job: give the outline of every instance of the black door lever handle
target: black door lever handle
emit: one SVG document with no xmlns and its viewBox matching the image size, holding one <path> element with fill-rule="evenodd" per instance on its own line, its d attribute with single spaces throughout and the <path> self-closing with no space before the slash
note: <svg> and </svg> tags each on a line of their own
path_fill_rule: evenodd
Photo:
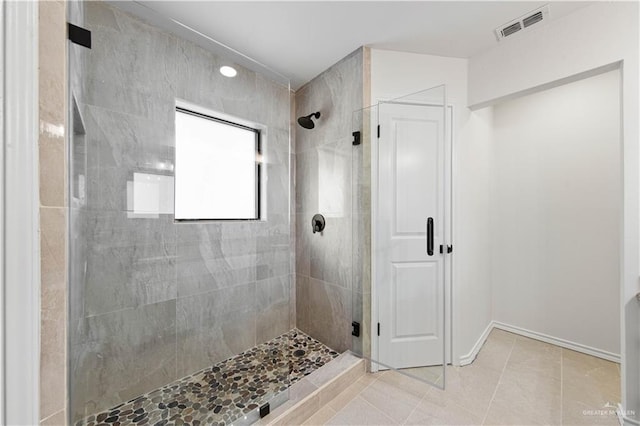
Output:
<svg viewBox="0 0 640 426">
<path fill-rule="evenodd" d="M 427 218 L 427 253 L 429 256 L 433 256 L 434 252 L 434 222 L 432 217 Z"/>
</svg>

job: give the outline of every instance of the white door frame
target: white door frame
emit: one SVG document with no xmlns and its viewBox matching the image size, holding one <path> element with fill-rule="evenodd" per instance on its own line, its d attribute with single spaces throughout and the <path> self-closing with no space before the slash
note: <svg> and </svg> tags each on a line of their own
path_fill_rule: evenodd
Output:
<svg viewBox="0 0 640 426">
<path fill-rule="evenodd" d="M 33 1 L 1 2 L 2 35 L 2 88 L 0 93 L 2 101 L 2 118 L 0 128 L 2 135 L 0 186 L 1 221 L 0 232 L 0 270 L 2 279 L 0 333 L 2 365 L 0 373 L 0 423 L 34 425 L 39 423 L 40 296 L 38 138 L 38 2 Z"/>
<path fill-rule="evenodd" d="M 371 361 L 379 361 L 379 347 L 377 331 L 377 324 L 379 320 L 379 315 L 377 303 L 378 299 L 375 262 L 373 258 L 375 252 L 377 234 L 374 226 L 377 220 L 377 197 L 378 183 L 377 179 L 378 169 L 378 151 L 372 143 L 378 143 L 374 136 L 377 132 L 376 127 L 379 123 L 378 117 L 376 113 L 376 120 L 371 120 L 371 128 L 369 133 L 372 137 L 371 157 L 371 285 L 371 305 L 370 309 L 371 327 L 370 331 L 371 341 Z M 452 245 L 454 241 L 453 208 L 453 192 L 454 188 L 453 171 L 455 148 L 455 130 L 453 120 L 455 110 L 453 104 L 447 104 L 448 120 L 446 127 L 451 133 L 444 133 L 448 141 L 446 162 L 449 166 L 449 170 L 445 177 L 448 187 L 445 191 L 445 199 L 450 201 L 445 203 L 445 217 L 448 222 L 444 231 Z M 454 257 L 450 255 L 448 260 L 445 264 L 445 305 L 444 309 L 445 345 L 445 364 L 452 364 L 452 306 L 453 267 Z M 370 362 L 371 372 L 376 372 L 380 369 L 378 362 Z M 374 105 L 378 108 L 379 103 L 392 101 L 388 99 L 378 99 Z"/>
</svg>

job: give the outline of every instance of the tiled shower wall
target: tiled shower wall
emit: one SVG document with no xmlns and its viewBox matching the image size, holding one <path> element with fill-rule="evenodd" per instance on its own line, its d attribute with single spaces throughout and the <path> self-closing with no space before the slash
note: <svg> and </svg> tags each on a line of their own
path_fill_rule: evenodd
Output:
<svg viewBox="0 0 640 426">
<path fill-rule="evenodd" d="M 80 51 L 76 64 L 84 64 L 83 79 L 75 89 L 79 113 L 72 142 L 72 186 L 86 177 L 86 199 L 72 199 L 70 320 L 71 404 L 73 419 L 107 408 L 210 365 L 290 330 L 292 315 L 291 296 L 290 163 L 289 135 L 290 117 L 290 89 L 242 67 L 234 80 L 221 76 L 217 70 L 226 61 L 199 47 L 147 24 L 101 2 L 85 2 L 84 26 L 92 31 L 93 49 Z M 176 98 L 266 126 L 264 149 L 266 213 L 265 221 L 175 223 L 170 211 L 144 217 L 132 213 L 127 190 L 135 173 L 171 176 L 174 159 L 174 111 Z"/>
<path fill-rule="evenodd" d="M 353 149 L 363 149 L 352 145 L 352 117 L 354 112 L 361 109 L 363 104 L 363 60 L 365 49 L 360 48 L 319 75 L 296 92 L 295 103 L 296 117 L 320 111 L 321 115 L 314 129 L 308 130 L 296 125 L 296 194 L 296 326 L 340 353 L 352 347 L 351 330 L 353 294 L 354 286 L 360 283 L 354 283 L 353 240 L 359 241 L 361 237 L 357 232 L 362 227 L 353 227 L 352 202 L 352 160 Z M 315 213 L 325 215 L 326 229 L 321 233 L 312 233 L 311 220 Z"/>
</svg>

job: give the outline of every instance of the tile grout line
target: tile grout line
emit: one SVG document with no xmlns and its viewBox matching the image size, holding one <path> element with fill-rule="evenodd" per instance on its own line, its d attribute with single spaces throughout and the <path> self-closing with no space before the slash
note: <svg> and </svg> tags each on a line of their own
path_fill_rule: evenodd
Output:
<svg viewBox="0 0 640 426">
<path fill-rule="evenodd" d="M 368 388 L 374 383 L 378 381 L 380 377 L 376 377 L 373 381 L 362 389 L 343 407 L 339 410 L 334 410 L 335 414 L 326 422 L 329 422 L 334 418 L 342 411 L 343 411 L 346 406 L 357 398 L 362 392 Z M 329 401 L 325 406 L 332 409 L 333 411 L 333 408 L 329 406 L 329 404 L 333 399 L 337 398 L 340 394 L 339 393 L 336 397 Z M 365 371 L 365 376 L 368 374 L 372 374 Z M 349 388 L 347 388 L 340 393 L 344 392 Z M 362 399 L 366 402 L 367 402 L 363 397 Z"/>
<path fill-rule="evenodd" d="M 392 422 L 387 424 L 392 425 L 396 423 L 383 411 L 382 410 L 371 403 L 364 398 L 360 397 L 359 394 L 354 398 L 354 400 L 360 398 L 364 403 L 372 407 L 376 410 L 380 412 L 385 417 L 391 421 Z"/>
<path fill-rule="evenodd" d="M 337 414 L 337 411 L 327 405 L 320 407 L 320 408 L 315 414 L 308 419 L 303 422 L 303 424 L 308 425 L 310 425 L 310 423 L 307 423 L 309 419 L 314 416 L 321 410 L 324 408 L 326 408 L 333 412 L 333 414 L 322 424 L 324 425 L 331 421 Z"/>
<path fill-rule="evenodd" d="M 338 411 L 334 411 L 334 413 L 327 421 L 326 420 L 324 424 L 330 423 L 337 415 L 338 413 Z M 331 408 L 330 406 L 329 408 Z"/>
<path fill-rule="evenodd" d="M 414 408 L 409 414 L 405 420 L 402 424 L 406 426 L 407 422 L 422 403 L 430 393 L 433 389 L 434 388 L 428 388 L 427 390 L 416 406 Z M 446 386 L 446 383 L 443 383 L 443 387 L 442 391 L 447 391 L 445 390 Z M 445 371 L 443 376 L 441 376 L 438 380 L 444 376 L 446 376 L 446 371 Z M 446 370 L 447 366 L 445 363 L 444 367 Z"/>
<path fill-rule="evenodd" d="M 63 409 L 56 411 L 53 413 L 40 420 L 40 422 L 41 424 L 47 421 L 60 414 L 60 413 L 64 413 L 65 409 L 63 407 Z"/>
<path fill-rule="evenodd" d="M 420 406 L 432 389 L 428 389 L 420 400 L 417 404 L 409 414 L 405 420 L 405 421 L 401 424 L 406 425 L 408 420 L 409 420 L 416 410 L 417 410 L 418 406 Z"/>
<path fill-rule="evenodd" d="M 564 384 L 563 375 L 564 353 L 564 348 L 561 348 L 560 355 L 561 360 L 560 367 L 560 424 L 563 425 L 564 423 L 563 396 Z"/>
<path fill-rule="evenodd" d="M 517 339 L 514 339 L 513 343 L 512 341 L 512 346 L 509 352 L 509 354 L 506 360 L 502 370 L 500 376 L 493 393 L 487 408 L 481 424 L 484 425 L 488 416 L 491 406 L 492 405 L 499 386 L 511 356 L 514 348 L 516 344 Z"/>
<path fill-rule="evenodd" d="M 334 416 L 334 417 L 340 412 L 344 410 L 348 404 L 352 402 L 359 397 L 367 404 L 373 407 L 377 410 L 381 412 L 386 416 L 386 414 L 372 404 L 368 402 L 365 398 L 360 397 L 361 394 L 368 388 L 380 379 L 378 377 L 354 396 L 347 404 L 338 411 L 337 410 Z"/>
</svg>

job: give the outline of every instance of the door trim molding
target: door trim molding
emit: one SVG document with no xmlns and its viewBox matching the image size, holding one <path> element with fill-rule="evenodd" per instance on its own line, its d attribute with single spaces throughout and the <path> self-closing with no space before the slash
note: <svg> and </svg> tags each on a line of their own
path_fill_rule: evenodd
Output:
<svg viewBox="0 0 640 426">
<path fill-rule="evenodd" d="M 40 293 L 39 183 L 38 168 L 38 2 L 2 2 L 3 39 L 2 112 L 2 171 L 0 175 L 3 199 L 1 263 L 2 273 L 2 340 L 2 416 L 0 422 L 4 424 L 39 424 Z"/>
</svg>

